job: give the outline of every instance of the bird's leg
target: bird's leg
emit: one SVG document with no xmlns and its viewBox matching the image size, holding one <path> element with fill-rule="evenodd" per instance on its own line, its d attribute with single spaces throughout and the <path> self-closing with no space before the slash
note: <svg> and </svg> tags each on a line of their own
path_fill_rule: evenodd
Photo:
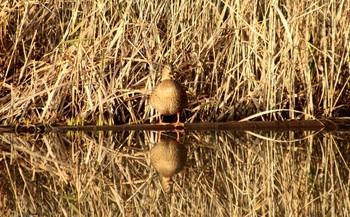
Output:
<svg viewBox="0 0 350 217">
<path fill-rule="evenodd" d="M 177 135 L 177 137 L 176 141 L 179 142 L 180 140 L 180 132 L 178 131 L 176 131 Z"/>
<path fill-rule="evenodd" d="M 159 113 L 158 112 L 159 122 L 157 125 L 167 125 L 167 123 L 164 123 L 162 120 L 161 114 Z"/>
<path fill-rule="evenodd" d="M 159 124 L 160 124 L 164 123 L 162 122 L 162 118 L 160 113 L 158 113 Z"/>
<path fill-rule="evenodd" d="M 158 141 L 156 142 L 160 142 L 161 140 L 161 135 L 163 131 L 159 131 L 158 134 Z"/>
<path fill-rule="evenodd" d="M 177 112 L 177 120 L 173 125 L 176 127 L 181 126 L 179 127 L 184 127 L 184 123 L 180 122 L 180 112 Z"/>
</svg>

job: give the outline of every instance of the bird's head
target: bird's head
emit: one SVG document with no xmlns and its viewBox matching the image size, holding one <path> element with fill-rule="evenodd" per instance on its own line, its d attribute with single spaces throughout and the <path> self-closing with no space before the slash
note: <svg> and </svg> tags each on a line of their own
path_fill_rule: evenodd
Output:
<svg viewBox="0 0 350 217">
<path fill-rule="evenodd" d="M 161 80 L 163 81 L 168 79 L 172 80 L 173 78 L 174 73 L 173 72 L 173 66 L 170 64 L 165 64 L 163 67 L 162 74 L 162 78 Z"/>
</svg>

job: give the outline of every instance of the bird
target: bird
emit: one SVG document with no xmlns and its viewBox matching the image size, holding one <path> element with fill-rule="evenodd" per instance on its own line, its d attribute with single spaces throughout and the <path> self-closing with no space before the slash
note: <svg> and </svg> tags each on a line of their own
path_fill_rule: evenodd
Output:
<svg viewBox="0 0 350 217">
<path fill-rule="evenodd" d="M 176 174 L 180 172 L 186 164 L 187 156 L 187 150 L 179 141 L 174 139 L 170 137 L 161 136 L 161 131 L 160 134 L 159 139 L 155 146 L 152 147 L 150 151 L 150 157 L 151 163 L 156 170 L 157 170 L 161 177 L 161 184 L 163 188 L 166 193 L 170 193 L 172 190 L 173 182 L 172 177 Z"/>
<path fill-rule="evenodd" d="M 187 96 L 185 88 L 178 82 L 173 79 L 173 68 L 171 64 L 165 64 L 162 71 L 161 76 L 161 82 L 152 92 L 150 98 L 150 105 L 158 112 L 159 122 L 160 125 L 164 125 L 169 124 L 162 121 L 161 115 L 172 115 L 177 114 L 177 121 L 174 123 L 172 123 L 175 127 L 180 126 L 184 127 L 184 124 L 180 122 L 180 113 L 187 105 Z"/>
</svg>

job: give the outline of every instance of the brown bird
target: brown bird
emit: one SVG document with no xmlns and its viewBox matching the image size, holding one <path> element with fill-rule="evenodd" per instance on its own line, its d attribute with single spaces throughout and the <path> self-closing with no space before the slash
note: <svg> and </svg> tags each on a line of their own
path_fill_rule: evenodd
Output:
<svg viewBox="0 0 350 217">
<path fill-rule="evenodd" d="M 167 63 L 162 70 L 162 77 L 161 82 L 153 91 L 150 97 L 150 105 L 158 111 L 159 119 L 159 124 L 167 125 L 162 122 L 161 115 L 172 115 L 177 114 L 177 120 L 174 124 L 176 128 L 176 126 L 184 126 L 184 124 L 180 122 L 180 113 L 187 105 L 187 97 L 186 92 L 182 85 L 176 81 L 172 79 L 173 74 L 172 65 Z"/>
<path fill-rule="evenodd" d="M 160 136 L 158 142 L 150 151 L 150 156 L 151 162 L 155 169 L 157 170 L 161 177 L 161 184 L 163 188 L 166 193 L 170 193 L 172 190 L 173 182 L 172 177 L 181 171 L 185 165 L 187 157 L 187 149 L 181 144 L 176 140 L 169 137 Z"/>
</svg>

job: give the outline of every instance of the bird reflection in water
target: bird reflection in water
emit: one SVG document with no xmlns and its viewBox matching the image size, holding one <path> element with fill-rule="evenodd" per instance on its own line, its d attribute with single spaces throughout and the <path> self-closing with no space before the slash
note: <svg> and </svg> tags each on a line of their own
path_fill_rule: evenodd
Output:
<svg viewBox="0 0 350 217">
<path fill-rule="evenodd" d="M 151 163 L 156 170 L 157 170 L 161 177 L 161 184 L 163 189 L 165 193 L 171 193 L 172 191 L 173 182 L 172 177 L 176 174 L 182 170 L 185 165 L 187 157 L 187 149 L 183 145 L 179 143 L 179 133 L 177 130 L 177 138 L 176 140 L 165 133 L 159 132 L 158 142 L 152 147 L 150 151 L 150 155 Z"/>
</svg>

